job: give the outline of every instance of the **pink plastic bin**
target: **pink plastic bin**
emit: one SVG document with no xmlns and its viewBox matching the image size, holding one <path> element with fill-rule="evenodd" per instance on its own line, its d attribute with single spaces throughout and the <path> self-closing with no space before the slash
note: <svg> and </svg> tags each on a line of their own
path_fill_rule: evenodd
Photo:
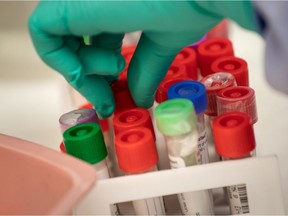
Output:
<svg viewBox="0 0 288 216">
<path fill-rule="evenodd" d="M 1 175 L 0 180 L 0 215 L 43 215 L 48 214 L 59 215 L 70 214 L 73 208 L 89 190 L 93 186 L 96 181 L 95 171 L 93 167 L 77 159 L 72 157 L 33 143 L 9 136 L 0 134 L 0 171 Z"/>
</svg>

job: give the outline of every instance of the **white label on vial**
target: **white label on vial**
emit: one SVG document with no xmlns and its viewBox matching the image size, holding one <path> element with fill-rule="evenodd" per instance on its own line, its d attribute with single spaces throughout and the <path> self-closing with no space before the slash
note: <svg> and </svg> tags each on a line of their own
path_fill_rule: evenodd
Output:
<svg viewBox="0 0 288 216">
<path fill-rule="evenodd" d="M 227 189 L 229 200 L 231 211 L 233 215 L 236 214 L 247 214 L 250 212 L 249 209 L 248 198 L 247 194 L 246 185 L 245 184 L 242 184 L 238 185 L 228 186 Z"/>
<path fill-rule="evenodd" d="M 205 129 L 203 132 L 199 134 L 198 143 L 197 160 L 197 164 L 204 164 L 209 163 L 209 159 L 207 141 L 207 135 Z"/>
<path fill-rule="evenodd" d="M 136 215 L 165 215 L 164 203 L 162 199 L 162 197 L 154 197 L 156 198 L 151 198 L 143 200 L 137 200 L 133 201 L 133 205 Z"/>
<path fill-rule="evenodd" d="M 196 191 L 178 194 L 178 197 L 181 209 L 183 214 L 186 215 L 212 215 L 214 214 L 213 209 L 211 202 L 209 193 L 206 189 L 206 191 Z"/>
<path fill-rule="evenodd" d="M 213 215 L 213 209 L 209 191 L 196 191 L 194 192 L 190 192 L 178 194 L 178 197 L 182 213 L 186 215 Z M 169 155 L 170 163 L 171 168 L 180 168 L 187 167 L 187 164 L 194 164 L 194 166 L 196 162 L 196 158 L 191 155 L 187 156 L 186 158 L 176 157 Z M 192 162 L 190 161 L 193 160 Z"/>
</svg>

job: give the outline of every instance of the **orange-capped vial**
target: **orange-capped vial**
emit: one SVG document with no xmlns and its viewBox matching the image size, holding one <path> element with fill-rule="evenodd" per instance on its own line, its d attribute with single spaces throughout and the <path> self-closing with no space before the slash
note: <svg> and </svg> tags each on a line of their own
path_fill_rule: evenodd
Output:
<svg viewBox="0 0 288 216">
<path fill-rule="evenodd" d="M 234 56 L 234 52 L 232 44 L 230 40 L 226 38 L 210 38 L 212 39 L 208 39 L 199 45 L 197 50 L 198 54 L 198 61 L 201 75 L 204 77 L 208 75 L 213 73 L 212 69 L 211 71 L 211 66 L 212 64 L 217 58 L 225 56 Z"/>
<path fill-rule="evenodd" d="M 250 117 L 251 121 L 252 124 L 256 123 L 258 119 L 257 114 L 256 101 L 255 96 L 255 92 L 252 88 L 243 86 L 232 86 L 234 87 L 229 87 L 217 92 L 217 111 L 218 115 L 221 115 L 225 113 L 232 112 L 241 112 L 245 113 Z"/>
<path fill-rule="evenodd" d="M 115 108 L 114 113 L 120 112 L 120 111 L 136 107 L 129 90 L 127 81 L 125 80 L 119 80 L 111 84 L 111 88 L 114 96 L 115 104 Z"/>
<path fill-rule="evenodd" d="M 211 66 L 211 71 L 212 69 L 213 73 L 220 72 L 228 72 L 232 74 L 235 78 L 238 86 L 249 86 L 249 81 L 248 66 L 246 61 L 240 58 L 232 56 L 227 56 L 229 57 L 222 57 L 217 59 L 213 62 Z"/>
<path fill-rule="evenodd" d="M 234 77 L 232 74 L 225 72 L 219 72 L 217 73 L 211 74 L 204 77 L 201 81 L 205 86 L 206 88 L 207 97 L 208 101 L 208 106 L 205 112 L 206 115 L 211 116 L 217 116 L 217 107 L 216 96 L 217 92 L 228 87 L 235 86 L 236 86 L 236 82 Z"/>
<path fill-rule="evenodd" d="M 126 130 L 119 133 L 115 136 L 115 146 L 119 167 L 123 172 L 129 175 L 138 174 L 154 171 L 158 171 L 156 165 L 158 161 L 158 156 L 157 152 L 154 138 L 152 132 L 148 128 L 142 127 L 137 127 Z M 141 200 L 136 200 L 132 202 L 136 215 L 165 215 L 165 211 L 163 199 L 162 197 L 154 197 Z"/>
<path fill-rule="evenodd" d="M 178 82 L 180 82 L 191 79 L 192 78 L 186 77 L 180 77 L 182 78 L 168 79 L 164 79 L 160 84 L 157 89 L 155 97 L 155 101 L 159 104 L 167 100 L 168 100 L 168 91 L 169 87 Z"/>
<path fill-rule="evenodd" d="M 191 48 L 187 47 L 183 49 L 178 53 L 173 62 L 177 62 L 184 65 L 186 68 L 186 70 L 187 76 L 194 80 L 197 80 L 198 78 L 198 73 L 197 68 L 198 70 L 197 61 L 197 57 L 196 52 Z"/>
<path fill-rule="evenodd" d="M 147 128 L 152 131 L 151 132 L 153 136 L 155 142 L 155 136 L 152 121 L 150 116 L 149 111 L 143 108 L 134 108 L 132 109 L 124 110 L 114 115 L 113 122 L 115 135 L 116 135 L 121 132 L 133 128 L 139 127 L 143 127 Z"/>
</svg>

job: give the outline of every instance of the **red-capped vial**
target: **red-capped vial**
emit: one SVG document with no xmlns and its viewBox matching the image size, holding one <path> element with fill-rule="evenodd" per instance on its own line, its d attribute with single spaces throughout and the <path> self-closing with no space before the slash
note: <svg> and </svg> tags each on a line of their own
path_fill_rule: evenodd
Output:
<svg viewBox="0 0 288 216">
<path fill-rule="evenodd" d="M 254 156 L 256 144 L 255 139 L 253 127 L 250 118 L 246 113 L 236 112 L 231 113 L 226 113 L 220 116 L 216 117 L 213 123 L 213 128 L 214 140 L 217 153 L 222 157 L 222 160 L 229 160 L 245 158 L 249 157 Z M 230 214 L 233 215 L 246 214 L 250 213 L 249 199 L 247 192 L 246 184 L 240 184 L 236 185 L 231 185 L 226 187 L 227 195 L 231 212 Z"/>
<path fill-rule="evenodd" d="M 190 80 L 192 78 L 186 77 L 187 78 L 183 77 L 182 78 L 170 79 L 164 79 L 160 84 L 157 89 L 155 97 L 155 101 L 159 104 L 167 100 L 168 100 L 168 91 L 169 87 L 178 82 L 181 82 L 186 80 Z"/>
<path fill-rule="evenodd" d="M 158 155 L 156 147 L 154 138 L 152 132 L 148 128 L 144 127 L 138 127 L 134 128 L 130 128 L 126 130 L 116 134 L 115 139 L 115 147 L 118 161 L 120 169 L 125 173 L 134 174 L 146 172 L 148 171 L 156 165 L 158 160 Z"/>
<path fill-rule="evenodd" d="M 200 81 L 205 85 L 206 89 L 207 96 L 208 102 L 208 106 L 205 112 L 206 115 L 211 116 L 217 116 L 217 107 L 216 96 L 217 92 L 228 87 L 235 86 L 237 85 L 234 77 L 232 74 L 224 72 L 219 72 L 209 75 L 206 76 Z"/>
<path fill-rule="evenodd" d="M 245 113 L 250 117 L 251 121 L 252 124 L 256 123 L 258 119 L 257 114 L 255 92 L 252 88 L 243 86 L 232 86 L 234 87 L 229 87 L 217 92 L 217 111 L 218 115 L 221 115 L 225 113 L 232 112 L 241 112 Z"/>
<path fill-rule="evenodd" d="M 179 78 L 183 77 L 187 77 L 186 69 L 185 65 L 180 63 L 181 62 L 174 61 L 170 66 L 167 73 L 166 72 L 166 77 L 165 75 L 164 80 L 171 79 Z"/>
<path fill-rule="evenodd" d="M 210 38 L 212 39 L 208 39 L 199 45 L 197 50 L 198 56 L 198 63 L 202 77 L 204 77 L 208 75 L 213 73 L 212 69 L 211 71 L 211 66 L 212 64 L 217 58 L 227 56 L 234 56 L 234 53 L 233 46 L 230 40 L 226 38 Z"/>
<path fill-rule="evenodd" d="M 139 127 L 143 127 L 148 128 L 152 133 L 155 141 L 155 136 L 152 121 L 150 116 L 149 111 L 143 108 L 134 108 L 132 109 L 124 110 L 114 115 L 113 120 L 114 130 L 114 134 L 116 135 L 121 132 L 133 128 Z"/>
<path fill-rule="evenodd" d="M 119 133 L 115 136 L 115 146 L 119 167 L 123 172 L 129 175 L 144 173 L 153 171 L 157 171 L 158 156 L 154 138 L 152 132 L 148 128 L 142 127 L 138 127 L 123 131 Z M 163 199 L 162 197 L 156 197 L 140 200 L 136 200 L 132 202 L 136 215 L 165 215 L 165 211 Z"/>
<path fill-rule="evenodd" d="M 235 78 L 238 86 L 249 86 L 249 81 L 248 66 L 246 61 L 240 58 L 232 56 L 227 56 L 229 57 L 222 57 L 217 59 L 212 63 L 211 68 L 211 69 L 213 73 L 220 72 L 228 72 L 232 74 Z"/>
<path fill-rule="evenodd" d="M 174 62 L 177 62 L 184 65 L 186 68 L 186 70 L 187 76 L 194 80 L 197 80 L 198 78 L 198 73 L 197 69 L 198 69 L 197 61 L 197 57 L 196 52 L 191 48 L 187 47 L 183 49 L 177 54 L 177 55 L 174 60 Z"/>
<path fill-rule="evenodd" d="M 224 158 L 232 159 L 236 159 L 245 157 L 254 151 L 256 145 L 255 142 L 254 132 L 250 117 L 246 113 L 238 112 L 233 112 L 229 113 L 226 113 L 222 115 L 215 118 L 213 122 L 213 129 L 214 139 L 216 150 L 219 155 Z"/>
<path fill-rule="evenodd" d="M 120 112 L 120 111 L 136 107 L 129 90 L 127 81 L 125 80 L 119 80 L 111 84 L 111 88 L 114 96 L 115 104 L 115 108 L 114 113 Z"/>
<path fill-rule="evenodd" d="M 198 52 L 197 51 L 197 49 L 200 44 L 208 39 L 208 38 L 207 34 L 205 35 L 198 41 L 194 43 L 189 45 L 188 47 L 194 49 L 194 51 Z M 197 54 L 196 55 L 197 57 Z"/>
<path fill-rule="evenodd" d="M 210 38 L 228 38 L 229 34 L 229 25 L 228 20 L 224 20 L 222 21 L 207 33 L 207 37 Z"/>
<path fill-rule="evenodd" d="M 120 71 L 119 78 L 121 80 L 126 80 L 127 76 L 128 67 L 132 58 L 133 55 L 136 49 L 136 45 L 126 45 L 122 47 L 121 53 L 123 56 L 125 60 L 125 67 L 123 71 L 121 73 Z"/>
</svg>

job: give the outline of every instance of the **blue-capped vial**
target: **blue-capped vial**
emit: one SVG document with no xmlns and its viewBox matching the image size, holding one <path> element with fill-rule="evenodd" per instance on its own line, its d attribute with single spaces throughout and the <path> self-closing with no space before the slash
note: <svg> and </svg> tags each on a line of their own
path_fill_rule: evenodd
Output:
<svg viewBox="0 0 288 216">
<path fill-rule="evenodd" d="M 207 109 L 208 105 L 206 90 L 205 86 L 200 82 L 191 80 L 189 80 L 185 81 L 179 82 L 171 86 L 168 90 L 168 99 L 183 98 L 190 100 L 193 103 L 196 114 L 198 115 L 202 113 Z"/>
</svg>

